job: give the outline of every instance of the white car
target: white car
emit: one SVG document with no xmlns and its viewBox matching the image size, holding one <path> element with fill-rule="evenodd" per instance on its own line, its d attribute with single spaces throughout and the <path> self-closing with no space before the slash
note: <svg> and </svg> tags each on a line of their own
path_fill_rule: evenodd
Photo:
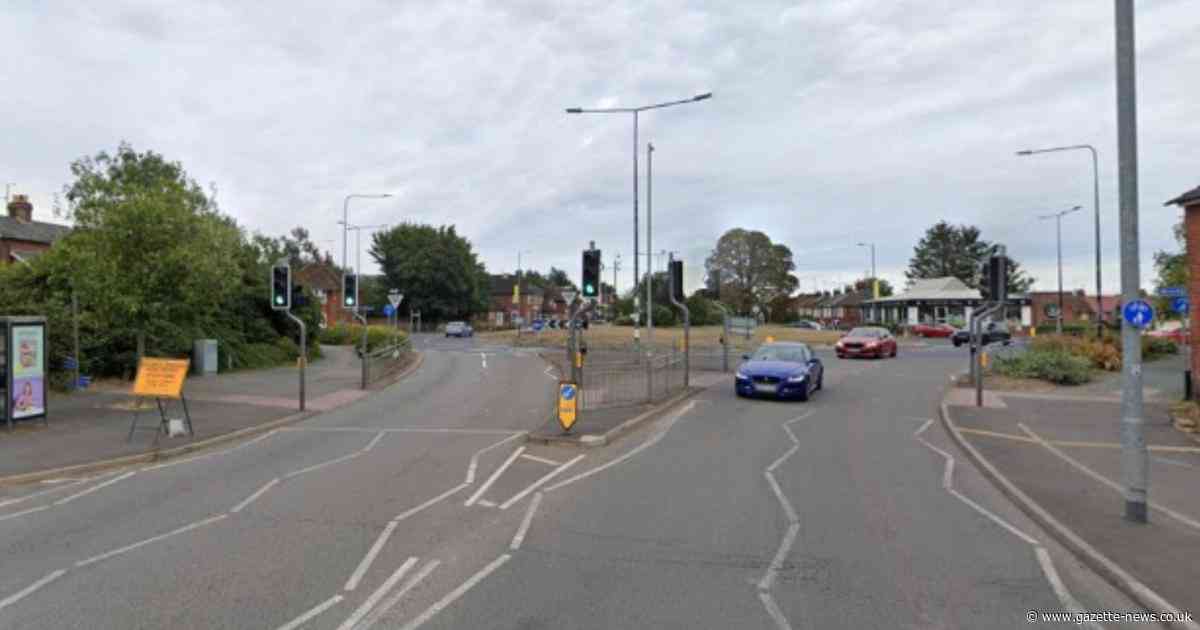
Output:
<svg viewBox="0 0 1200 630">
<path fill-rule="evenodd" d="M 452 336 L 457 337 L 473 337 L 473 328 L 465 322 L 459 321 L 455 321 L 446 323 L 445 331 L 445 335 L 447 338 Z"/>
</svg>

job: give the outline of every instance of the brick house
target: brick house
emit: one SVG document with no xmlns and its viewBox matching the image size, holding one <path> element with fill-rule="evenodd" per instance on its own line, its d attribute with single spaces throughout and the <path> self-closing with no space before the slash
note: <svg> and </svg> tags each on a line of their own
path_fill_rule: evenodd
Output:
<svg viewBox="0 0 1200 630">
<path fill-rule="evenodd" d="M 43 222 L 33 220 L 33 207 L 25 195 L 14 195 L 7 205 L 7 214 L 0 217 L 0 265 L 15 262 L 26 261 L 49 249 L 53 243 L 70 232 L 69 226 Z"/>
<path fill-rule="evenodd" d="M 1094 321 L 1096 314 L 1094 309 L 1095 299 L 1086 296 L 1084 290 L 1077 290 L 1073 292 L 1063 291 L 1063 323 L 1074 323 Z M 1058 291 L 1040 291 L 1027 293 L 1032 306 L 1031 313 L 1033 326 L 1055 323 L 1053 315 L 1058 310 Z"/>
<path fill-rule="evenodd" d="M 1193 331 L 1200 330 L 1200 310 L 1197 303 L 1200 298 L 1200 185 L 1163 204 L 1183 207 L 1183 219 L 1186 250 L 1186 261 L 1188 276 L 1186 287 L 1189 301 L 1189 325 Z M 1190 370 L 1194 380 L 1200 372 L 1200 335 L 1192 335 L 1190 341 Z"/>
<path fill-rule="evenodd" d="M 340 274 L 332 265 L 324 263 L 309 263 L 294 273 L 293 284 L 298 284 L 308 288 L 320 302 L 322 314 L 322 325 L 327 326 L 342 322 L 348 322 L 351 318 L 349 312 L 342 308 L 342 279 Z"/>
<path fill-rule="evenodd" d="M 519 277 L 509 274 L 490 275 L 491 286 L 489 294 L 489 305 L 486 319 L 489 324 L 497 326 L 512 325 L 512 317 L 515 312 L 527 322 L 540 315 L 545 299 L 545 293 L 542 288 L 521 283 L 519 293 L 517 290 Z"/>
</svg>

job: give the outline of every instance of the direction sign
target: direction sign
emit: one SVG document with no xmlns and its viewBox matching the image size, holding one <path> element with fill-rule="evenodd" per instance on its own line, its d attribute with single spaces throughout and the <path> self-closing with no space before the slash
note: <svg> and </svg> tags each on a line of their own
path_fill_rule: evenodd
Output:
<svg viewBox="0 0 1200 630">
<path fill-rule="evenodd" d="M 1174 297 L 1171 304 L 1173 310 L 1178 313 L 1186 315 L 1189 311 L 1190 305 L 1188 297 Z"/>
<path fill-rule="evenodd" d="M 385 316 L 390 317 L 394 315 L 396 311 L 394 304 L 388 304 L 383 307 L 383 312 Z"/>
<path fill-rule="evenodd" d="M 1154 311 L 1150 304 L 1143 300 L 1135 300 L 1126 304 L 1122 310 L 1124 319 L 1133 326 L 1139 328 L 1144 328 L 1152 322 L 1154 317 Z"/>
<path fill-rule="evenodd" d="M 559 384 L 558 418 L 560 425 L 564 431 L 569 431 L 576 420 L 578 404 L 578 389 L 575 383 L 564 382 Z"/>
<path fill-rule="evenodd" d="M 541 319 L 535 319 L 532 323 L 531 328 L 536 332 L 540 332 L 545 325 L 545 321 Z"/>
<path fill-rule="evenodd" d="M 1158 289 L 1158 295 L 1164 297 L 1170 297 L 1175 298 L 1182 297 L 1186 297 L 1187 293 L 1185 287 L 1162 287 Z"/>
<path fill-rule="evenodd" d="M 395 290 L 389 292 L 388 297 L 390 304 L 394 307 L 398 307 L 401 302 L 403 298 L 403 294 Z"/>
</svg>

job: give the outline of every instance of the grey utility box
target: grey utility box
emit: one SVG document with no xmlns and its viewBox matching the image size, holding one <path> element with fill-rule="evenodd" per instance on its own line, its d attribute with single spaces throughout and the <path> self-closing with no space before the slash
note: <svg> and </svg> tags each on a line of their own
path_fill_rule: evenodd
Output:
<svg viewBox="0 0 1200 630">
<path fill-rule="evenodd" d="M 205 375 L 216 374 L 218 371 L 218 349 L 217 340 L 211 339 L 201 339 L 194 342 L 192 366 L 194 373 L 198 375 Z"/>
</svg>

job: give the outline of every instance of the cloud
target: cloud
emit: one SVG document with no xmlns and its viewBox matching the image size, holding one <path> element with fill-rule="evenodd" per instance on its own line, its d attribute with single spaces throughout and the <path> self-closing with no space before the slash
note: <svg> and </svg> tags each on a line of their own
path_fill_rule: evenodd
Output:
<svg viewBox="0 0 1200 630">
<path fill-rule="evenodd" d="M 693 3 L 673 1 L 645 4 L 601 2 L 425 3 L 177 3 L 25 4 L 8 9 L 0 34 L 17 55 L 6 55 L 0 112 L 6 121 L 4 177 L 32 196 L 42 217 L 69 176 L 70 161 L 126 141 L 180 161 L 200 183 L 215 182 L 222 208 L 251 230 L 280 234 L 300 223 L 337 252 L 343 196 L 352 192 L 393 192 L 394 199 L 352 201 L 351 222 L 454 222 L 495 271 L 514 269 L 517 249 L 533 249 L 529 265 L 579 270 L 579 250 L 594 240 L 609 260 L 622 253 L 622 287 L 633 278 L 632 115 L 566 115 L 565 106 L 623 107 L 681 98 L 712 90 L 714 99 L 639 115 L 640 218 L 645 239 L 645 143 L 654 141 L 653 249 L 677 251 L 685 260 L 689 287 L 700 285 L 703 260 L 723 230 L 734 227 L 761 229 L 792 248 L 805 286 L 852 279 L 867 266 L 859 240 L 876 242 L 879 269 L 897 284 L 923 229 L 941 219 L 980 225 L 986 238 L 1003 242 L 1047 290 L 1056 278 L 1053 233 L 1033 218 L 1037 210 L 1079 204 L 1086 208 L 1063 224 L 1066 285 L 1091 287 L 1094 261 L 1090 163 L 1085 153 L 1014 157 L 1020 148 L 1090 142 L 1101 150 L 1101 219 L 1106 286 L 1117 287 L 1117 199 L 1112 7 L 1087 0 L 989 3 L 816 0 L 807 2 Z M 1160 202 L 1198 184 L 1197 86 L 1183 79 L 1200 63 L 1200 42 L 1189 36 L 1195 12 L 1186 0 L 1138 3 L 1142 275 L 1150 278 L 1152 251 L 1174 247 L 1169 229 L 1179 214 Z"/>
</svg>

